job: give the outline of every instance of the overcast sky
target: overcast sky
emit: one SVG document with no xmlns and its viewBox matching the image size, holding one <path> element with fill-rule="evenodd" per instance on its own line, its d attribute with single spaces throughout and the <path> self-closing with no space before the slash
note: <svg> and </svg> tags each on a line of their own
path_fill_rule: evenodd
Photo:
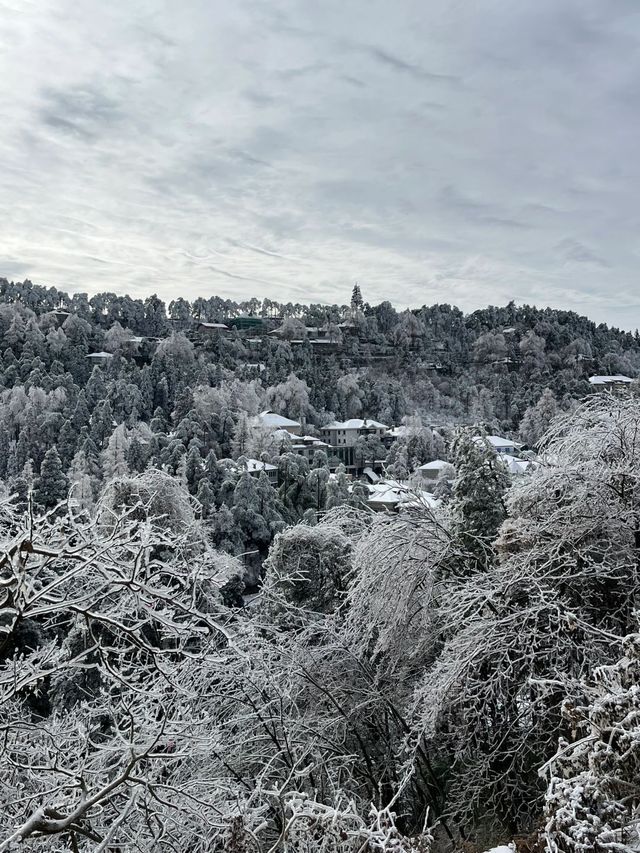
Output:
<svg viewBox="0 0 640 853">
<path fill-rule="evenodd" d="M 629 329 L 640 325 L 640 1 L 631 0 L 158 0 L 0 0 L 0 275 L 74 290 L 127 292 L 132 295 L 264 297 L 286 301 L 347 302 L 355 279 L 370 303 L 388 299 L 401 307 L 449 301 L 467 310 L 511 300 L 569 308 Z"/>
</svg>

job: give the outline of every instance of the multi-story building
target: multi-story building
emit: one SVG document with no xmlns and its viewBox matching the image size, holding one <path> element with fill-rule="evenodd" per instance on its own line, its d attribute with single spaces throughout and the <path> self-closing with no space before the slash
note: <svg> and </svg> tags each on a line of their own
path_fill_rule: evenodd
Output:
<svg viewBox="0 0 640 853">
<path fill-rule="evenodd" d="M 337 456 L 347 469 L 357 468 L 354 451 L 357 440 L 362 437 L 375 436 L 382 440 L 388 428 L 385 424 L 369 419 L 353 418 L 343 422 L 333 421 L 320 429 L 324 439 L 330 446 L 332 455 Z"/>
</svg>

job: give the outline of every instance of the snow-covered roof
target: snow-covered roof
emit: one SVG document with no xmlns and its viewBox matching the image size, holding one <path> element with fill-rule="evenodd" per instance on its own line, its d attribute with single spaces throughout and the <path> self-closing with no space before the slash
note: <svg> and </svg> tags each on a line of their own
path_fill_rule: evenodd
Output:
<svg viewBox="0 0 640 853">
<path fill-rule="evenodd" d="M 293 438 L 292 434 L 285 429 L 279 428 L 273 431 L 272 435 L 277 438 L 283 440 L 290 440 Z"/>
<path fill-rule="evenodd" d="M 387 430 L 386 435 L 395 438 L 399 438 L 403 436 L 407 433 L 407 425 L 400 425 L 391 428 Z"/>
<path fill-rule="evenodd" d="M 371 467 L 365 467 L 363 470 L 364 475 L 365 475 L 370 479 L 373 484 L 380 482 L 380 476 L 376 473 L 375 473 Z"/>
<path fill-rule="evenodd" d="M 419 466 L 417 470 L 429 471 L 436 470 L 440 470 L 447 466 L 452 464 L 446 461 L 437 459 Z"/>
<path fill-rule="evenodd" d="M 308 435 L 294 436 L 285 429 L 277 429 L 273 431 L 273 436 L 283 441 L 292 441 L 291 446 L 293 450 L 300 449 L 308 449 L 312 447 L 317 449 L 330 447 L 330 445 L 317 437 Z"/>
<path fill-rule="evenodd" d="M 591 376 L 589 379 L 589 383 L 593 385 L 624 383 L 630 383 L 634 381 L 632 378 L 624 375 L 612 375 L 608 376 Z"/>
<path fill-rule="evenodd" d="M 525 474 L 531 467 L 535 467 L 537 464 L 531 461 L 517 458 L 508 454 L 503 454 L 501 457 L 504 462 L 511 473 L 517 475 Z"/>
<path fill-rule="evenodd" d="M 293 448 L 301 448 L 316 447 L 314 448 L 330 447 L 330 445 L 314 436 L 304 435 L 302 436 L 296 436 L 292 437 L 294 442 Z"/>
<path fill-rule="evenodd" d="M 296 427 L 300 427 L 300 423 L 275 413 L 269 410 L 267 410 L 259 414 L 259 418 L 264 426 L 276 428 Z"/>
<path fill-rule="evenodd" d="M 321 428 L 323 430 L 329 430 L 344 429 L 348 430 L 363 429 L 381 429 L 386 430 L 388 429 L 387 425 L 381 423 L 370 419 L 365 419 L 353 418 L 343 422 L 335 421 L 328 424 Z"/>
<path fill-rule="evenodd" d="M 113 353 L 103 351 L 99 351 L 101 352 L 90 353 L 86 355 L 86 358 L 100 358 L 104 359 L 113 358 Z"/>
<path fill-rule="evenodd" d="M 479 443 L 483 441 L 486 441 L 495 448 L 506 447 L 514 448 L 516 444 L 513 440 L 494 435 L 487 435 L 486 437 L 479 436 L 474 440 Z"/>
<path fill-rule="evenodd" d="M 228 330 L 229 327 L 223 323 L 212 322 L 198 321 L 198 327 L 203 327 L 209 329 L 213 329 Z"/>
<path fill-rule="evenodd" d="M 277 466 L 269 463 L 264 462 L 260 460 L 252 459 L 246 459 L 246 470 L 250 473 L 261 471 L 273 471 L 277 470 Z"/>
<path fill-rule="evenodd" d="M 406 498 L 406 489 L 398 485 L 391 482 L 382 481 L 378 483 L 367 485 L 369 492 L 369 502 L 382 503 L 390 505 L 396 505 Z"/>
<path fill-rule="evenodd" d="M 376 483 L 367 486 L 369 493 L 368 503 L 383 504 L 392 507 L 399 504 L 410 505 L 426 504 L 432 507 L 438 506 L 439 502 L 430 494 L 423 490 L 412 488 L 402 482 L 393 480 L 381 480 Z"/>
</svg>

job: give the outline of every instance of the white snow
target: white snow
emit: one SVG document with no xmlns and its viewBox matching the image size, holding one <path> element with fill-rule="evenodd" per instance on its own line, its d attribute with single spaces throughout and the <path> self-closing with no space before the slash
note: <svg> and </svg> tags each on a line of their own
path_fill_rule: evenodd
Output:
<svg viewBox="0 0 640 853">
<path fill-rule="evenodd" d="M 344 429 L 348 430 L 365 429 L 379 429 L 386 430 L 388 429 L 387 425 L 381 423 L 370 419 L 365 419 L 353 418 L 343 422 L 335 421 L 328 424 L 321 428 L 324 430 Z"/>
<path fill-rule="evenodd" d="M 296 427 L 300 427 L 300 423 L 291 419 L 275 413 L 269 410 L 266 410 L 259 415 L 259 419 L 265 427 L 277 428 Z"/>
<path fill-rule="evenodd" d="M 438 471 L 451 464 L 443 460 L 437 459 L 419 466 L 417 470 L 428 471 Z"/>
<path fill-rule="evenodd" d="M 589 378 L 589 383 L 593 385 L 611 384 L 620 383 L 630 383 L 634 381 L 632 378 L 624 375 L 615 375 L 605 376 L 597 375 Z"/>
</svg>

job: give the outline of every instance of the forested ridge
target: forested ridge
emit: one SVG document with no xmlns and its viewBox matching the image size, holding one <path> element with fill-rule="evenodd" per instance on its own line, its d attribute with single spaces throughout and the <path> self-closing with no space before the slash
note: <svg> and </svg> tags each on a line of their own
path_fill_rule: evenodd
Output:
<svg viewBox="0 0 640 853">
<path fill-rule="evenodd" d="M 297 305 L 263 301 L 133 299 L 112 294 L 66 294 L 52 288 L 0 281 L 0 849 L 353 853 L 360 851 L 480 851 L 510 841 L 521 851 L 632 853 L 640 849 L 640 638 L 637 620 L 640 558 L 640 398 L 635 381 L 616 394 L 592 391 L 590 375 L 639 374 L 640 338 L 567 312 L 511 304 L 466 315 L 448 304 L 398 312 L 388 303 L 370 306 L 355 287 L 348 306 Z M 350 473 L 327 444 L 313 448 L 326 424 L 367 418 L 389 430 L 357 439 Z M 375 467 L 414 496 L 391 512 L 372 512 L 361 472 Z M 307 454 L 295 451 L 296 435 L 267 428 L 259 416 L 266 411 L 294 420 L 311 444 Z M 508 435 L 530 467 L 516 477 L 486 436 Z M 431 499 L 425 497 L 418 470 L 433 460 L 445 465 Z"/>
</svg>

